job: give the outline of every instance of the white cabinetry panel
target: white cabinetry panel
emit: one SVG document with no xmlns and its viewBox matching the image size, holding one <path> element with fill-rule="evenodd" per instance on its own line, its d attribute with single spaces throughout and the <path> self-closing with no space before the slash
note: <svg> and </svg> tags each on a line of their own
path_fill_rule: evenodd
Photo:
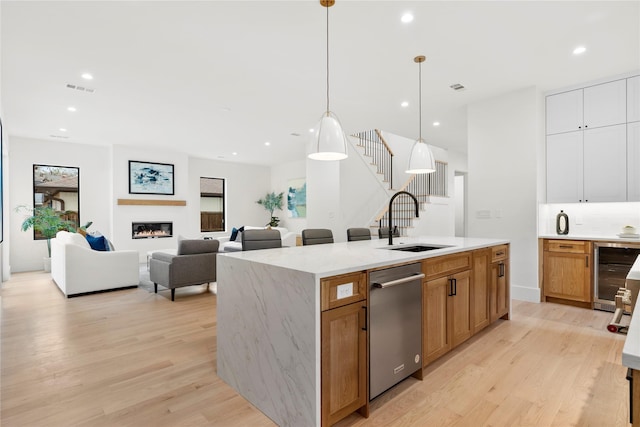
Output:
<svg viewBox="0 0 640 427">
<path fill-rule="evenodd" d="M 583 151 L 584 161 L 584 202 L 611 202 L 626 201 L 627 191 L 626 124 L 585 130 Z"/>
<path fill-rule="evenodd" d="M 547 162 L 547 203 L 568 202 L 580 202 L 583 198 L 583 131 L 578 131 L 547 136 L 546 158 Z"/>
<path fill-rule="evenodd" d="M 626 84 L 626 79 L 623 79 L 607 83 L 588 87 L 584 89 L 584 129 L 589 129 L 599 127 L 626 123 L 626 97 L 627 93 Z"/>
<path fill-rule="evenodd" d="M 640 76 L 637 76 L 627 79 L 627 122 L 633 122 L 640 121 Z"/>
<path fill-rule="evenodd" d="M 627 171 L 628 175 L 627 190 L 627 201 L 633 201 L 640 202 L 640 121 L 627 124 Z"/>
<path fill-rule="evenodd" d="M 582 128 L 583 116 L 583 89 L 566 92 L 557 94 L 546 97 L 546 134 L 548 135 L 578 130 Z"/>
</svg>

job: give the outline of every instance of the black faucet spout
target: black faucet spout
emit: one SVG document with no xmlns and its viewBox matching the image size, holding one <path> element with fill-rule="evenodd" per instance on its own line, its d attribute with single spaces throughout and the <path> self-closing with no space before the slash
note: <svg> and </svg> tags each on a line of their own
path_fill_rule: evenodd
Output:
<svg viewBox="0 0 640 427">
<path fill-rule="evenodd" d="M 393 241 L 392 218 L 392 205 L 394 201 L 399 195 L 404 194 L 409 196 L 413 199 L 415 206 L 415 217 L 418 218 L 419 216 L 419 204 L 417 198 L 412 194 L 406 191 L 399 191 L 394 194 L 391 198 L 389 203 L 388 212 L 388 223 L 389 229 L 388 244 L 393 246 Z"/>
</svg>

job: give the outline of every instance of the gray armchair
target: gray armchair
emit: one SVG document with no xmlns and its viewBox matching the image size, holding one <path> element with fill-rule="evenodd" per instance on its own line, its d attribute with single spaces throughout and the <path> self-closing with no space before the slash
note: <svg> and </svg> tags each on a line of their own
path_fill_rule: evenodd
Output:
<svg viewBox="0 0 640 427">
<path fill-rule="evenodd" d="M 219 240 L 214 239 L 210 240 L 179 240 L 177 255 L 158 252 L 154 252 L 150 260 L 150 278 L 154 285 L 154 290 L 157 294 L 157 287 L 160 285 L 171 290 L 171 301 L 175 300 L 175 288 L 186 286 L 208 283 L 216 281 L 216 257 L 219 245 Z"/>
</svg>

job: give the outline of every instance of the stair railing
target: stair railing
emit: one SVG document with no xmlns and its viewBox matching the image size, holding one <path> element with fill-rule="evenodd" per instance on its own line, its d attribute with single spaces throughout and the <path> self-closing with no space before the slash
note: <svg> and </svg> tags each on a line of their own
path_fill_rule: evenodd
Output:
<svg viewBox="0 0 640 427">
<path fill-rule="evenodd" d="M 383 175 L 383 180 L 389 183 L 389 188 L 393 189 L 393 158 L 394 154 L 382 136 L 378 129 L 361 132 L 351 135 L 359 139 L 358 146 L 364 147 L 364 155 L 372 158 L 372 164 L 375 165 L 378 173 Z"/>
</svg>

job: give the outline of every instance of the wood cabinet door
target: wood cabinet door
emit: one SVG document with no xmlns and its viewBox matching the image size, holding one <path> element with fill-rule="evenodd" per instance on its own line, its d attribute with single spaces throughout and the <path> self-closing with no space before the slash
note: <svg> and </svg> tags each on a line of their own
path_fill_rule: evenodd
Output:
<svg viewBox="0 0 640 427">
<path fill-rule="evenodd" d="M 544 267 L 544 295 L 547 296 L 584 302 L 591 302 L 591 294 L 590 255 L 588 254 L 545 252 L 543 257 Z"/>
<path fill-rule="evenodd" d="M 448 276 L 423 282 L 423 361 L 424 366 L 449 351 L 452 347 L 448 324 L 448 316 L 450 301 L 450 282 Z"/>
<path fill-rule="evenodd" d="M 500 318 L 508 319 L 509 309 L 510 292 L 509 288 L 508 269 L 509 265 L 507 260 L 503 261 L 492 263 L 490 269 L 490 276 L 491 280 L 490 287 L 490 311 L 491 323 Z"/>
<path fill-rule="evenodd" d="M 451 344 L 452 349 L 472 336 L 471 305 L 471 271 L 466 271 L 452 275 L 449 280 L 453 280 L 453 294 L 450 298 L 451 302 L 450 326 L 451 332 Z"/>
<path fill-rule="evenodd" d="M 490 324 L 489 303 L 489 270 L 491 249 L 481 249 L 473 252 L 472 285 L 471 295 L 472 303 L 472 319 L 473 333 L 477 332 Z"/>
<path fill-rule="evenodd" d="M 322 312 L 321 337 L 321 353 L 322 426 L 329 426 L 367 404 L 367 364 L 365 318 L 365 310 L 363 302 L 359 302 Z"/>
</svg>

